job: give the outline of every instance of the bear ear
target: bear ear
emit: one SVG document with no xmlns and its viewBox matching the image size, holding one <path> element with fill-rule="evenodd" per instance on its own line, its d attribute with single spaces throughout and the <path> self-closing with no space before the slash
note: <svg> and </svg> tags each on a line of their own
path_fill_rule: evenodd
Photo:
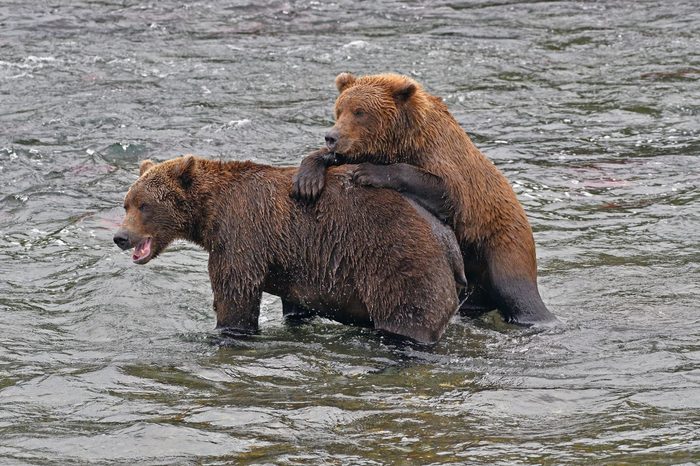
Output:
<svg viewBox="0 0 700 466">
<path fill-rule="evenodd" d="M 141 162 L 139 166 L 139 176 L 143 175 L 146 171 L 155 165 L 156 164 L 152 161 L 148 159 L 146 159 Z"/>
<path fill-rule="evenodd" d="M 341 73 L 336 77 L 335 82 L 337 89 L 341 94 L 345 89 L 351 85 L 356 81 L 356 77 L 350 73 L 344 72 L 346 73 Z"/>
<path fill-rule="evenodd" d="M 398 86 L 393 92 L 393 96 L 396 101 L 400 103 L 406 102 L 417 92 L 417 87 L 415 83 L 407 81 Z"/>
<path fill-rule="evenodd" d="M 191 155 L 187 155 L 183 157 L 181 162 L 175 167 L 174 172 L 174 176 L 180 183 L 183 188 L 188 189 L 192 185 L 194 174 L 194 169 L 196 162 L 196 158 Z"/>
</svg>

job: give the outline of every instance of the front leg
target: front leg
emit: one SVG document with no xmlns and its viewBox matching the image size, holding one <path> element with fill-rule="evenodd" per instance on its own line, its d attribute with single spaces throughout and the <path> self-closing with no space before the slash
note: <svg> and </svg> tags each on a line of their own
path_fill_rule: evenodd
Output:
<svg viewBox="0 0 700 466">
<path fill-rule="evenodd" d="M 283 317 L 288 321 L 302 321 L 309 318 L 314 316 L 316 313 L 312 310 L 286 300 L 282 298 Z"/>
<path fill-rule="evenodd" d="M 211 252 L 209 260 L 209 274 L 214 297 L 214 308 L 217 320 L 216 329 L 227 328 L 247 332 L 253 332 L 257 330 L 261 299 L 264 274 L 255 274 L 241 273 L 240 268 L 232 265 L 231 257 L 224 252 Z"/>
<path fill-rule="evenodd" d="M 443 222 L 448 223 L 452 216 L 452 207 L 449 201 L 449 195 L 446 185 L 442 179 L 416 166 L 404 163 L 399 163 L 388 165 L 379 165 L 368 163 L 363 163 L 358 165 L 353 174 L 353 181 L 359 185 L 393 189 L 402 193 L 419 204 Z"/>
<path fill-rule="evenodd" d="M 290 196 L 305 202 L 314 202 L 320 195 L 325 185 L 325 171 L 328 166 L 340 164 L 338 157 L 327 148 L 321 148 L 305 157 L 302 161 L 298 170 L 294 176 Z"/>
</svg>

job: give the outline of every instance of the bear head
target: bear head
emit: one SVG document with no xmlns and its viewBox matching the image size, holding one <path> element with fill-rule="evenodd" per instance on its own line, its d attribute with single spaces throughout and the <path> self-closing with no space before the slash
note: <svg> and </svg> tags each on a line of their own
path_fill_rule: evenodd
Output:
<svg viewBox="0 0 700 466">
<path fill-rule="evenodd" d="M 426 140 L 426 118 L 431 107 L 433 98 L 413 79 L 397 74 L 384 74 L 356 77 L 349 73 L 341 73 L 336 77 L 335 84 L 340 93 L 334 106 L 335 124 L 326 136 L 326 144 L 330 150 L 351 160 L 355 157 L 367 155 L 386 158 L 382 162 L 389 163 L 401 161 L 400 157 L 409 157 L 422 149 Z"/>
<path fill-rule="evenodd" d="M 132 259 L 136 264 L 145 264 L 162 252 L 173 240 L 186 237 L 192 221 L 188 198 L 188 191 L 192 184 L 197 159 L 191 155 L 156 164 L 148 159 L 140 163 L 140 177 L 130 188 L 124 199 L 125 217 L 120 228 L 114 236 L 114 242 L 123 250 L 134 248 Z"/>
</svg>

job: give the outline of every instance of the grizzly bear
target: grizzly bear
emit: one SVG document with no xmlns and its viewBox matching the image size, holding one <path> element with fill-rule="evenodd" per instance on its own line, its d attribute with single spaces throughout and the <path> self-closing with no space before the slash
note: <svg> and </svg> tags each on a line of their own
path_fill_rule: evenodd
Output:
<svg viewBox="0 0 700 466">
<path fill-rule="evenodd" d="M 218 327 L 247 331 L 257 330 L 262 291 L 281 296 L 285 310 L 307 310 L 338 321 L 363 325 L 429 344 L 438 341 L 458 307 L 458 292 L 466 284 L 459 247 L 454 233 L 420 206 L 413 204 L 394 191 L 365 188 L 351 183 L 352 166 L 329 169 L 324 196 L 312 206 L 303 206 L 291 199 L 290 192 L 296 168 L 283 168 L 238 161 L 222 162 L 187 156 L 156 164 L 147 160 L 140 164 L 140 176 L 127 193 L 124 202 L 125 218 L 113 241 L 123 250 L 134 248 L 133 262 L 144 265 L 157 256 L 175 239 L 183 239 L 196 243 L 210 253 L 208 266 Z"/>
<path fill-rule="evenodd" d="M 534 238 L 525 213 L 507 179 L 476 147 L 448 110 L 441 99 L 428 93 L 414 79 L 394 74 L 385 74 L 356 77 L 346 72 L 336 77 L 336 86 L 340 94 L 335 103 L 335 124 L 325 137 L 327 147 L 308 156 L 303 160 L 293 188 L 293 197 L 309 202 L 317 198 L 324 186 L 324 173 L 327 166 L 345 163 L 361 163 L 354 174 L 354 181 L 362 185 L 395 189 L 419 203 L 454 227 L 460 245 L 470 286 L 465 294 L 468 298 L 462 310 L 467 313 L 497 308 L 507 321 L 527 325 L 556 321 L 543 303 L 537 287 L 537 271 Z"/>
</svg>

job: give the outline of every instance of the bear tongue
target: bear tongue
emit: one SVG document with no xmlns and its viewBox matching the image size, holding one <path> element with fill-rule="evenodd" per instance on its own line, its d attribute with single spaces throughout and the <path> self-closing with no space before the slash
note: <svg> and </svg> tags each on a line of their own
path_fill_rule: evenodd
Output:
<svg viewBox="0 0 700 466">
<path fill-rule="evenodd" d="M 135 261 L 139 260 L 149 255 L 151 251 L 151 239 L 150 237 L 146 239 L 139 242 L 134 251 L 132 258 Z"/>
</svg>

